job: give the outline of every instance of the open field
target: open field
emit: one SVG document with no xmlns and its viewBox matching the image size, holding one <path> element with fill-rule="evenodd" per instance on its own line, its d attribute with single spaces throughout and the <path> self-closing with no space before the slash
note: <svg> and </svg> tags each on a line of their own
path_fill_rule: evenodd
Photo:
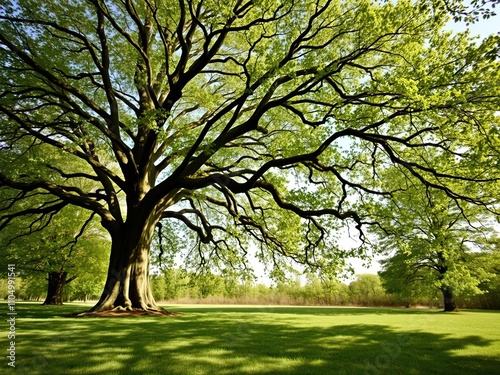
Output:
<svg viewBox="0 0 500 375">
<path fill-rule="evenodd" d="M 222 375 L 245 374 L 443 374 L 500 374 L 500 312 L 480 311 L 468 311 L 446 314 L 437 310 L 399 309 L 282 307 L 178 305 L 165 307 L 172 311 L 182 312 L 182 316 L 164 317 L 69 318 L 62 315 L 86 309 L 90 305 L 70 304 L 60 307 L 41 306 L 37 303 L 17 303 L 16 346 L 16 370 L 8 368 L 6 356 L 2 356 L 1 374 L 128 374 L 177 374 L 182 375 L 207 374 Z M 6 334 L 2 334 L 2 351 L 7 352 Z M 0 306 L 6 317 L 7 307 L 3 302 Z"/>
</svg>

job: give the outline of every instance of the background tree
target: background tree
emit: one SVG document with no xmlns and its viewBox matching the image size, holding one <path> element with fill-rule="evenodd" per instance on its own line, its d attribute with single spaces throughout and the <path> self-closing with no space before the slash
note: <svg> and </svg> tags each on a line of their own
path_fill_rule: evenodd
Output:
<svg viewBox="0 0 500 375">
<path fill-rule="evenodd" d="M 380 302 L 385 299 L 386 295 L 379 276 L 372 274 L 361 274 L 356 276 L 356 280 L 352 281 L 349 285 L 349 293 L 351 302 L 355 305 L 359 305 L 361 304 L 371 306 L 380 305 Z"/>
<path fill-rule="evenodd" d="M 48 194 L 47 203 L 31 208 L 32 212 L 51 214 L 70 204 L 96 213 L 113 240 L 107 277 L 102 296 L 92 311 L 113 309 L 157 309 L 149 283 L 150 247 L 156 227 L 161 220 L 164 229 L 180 226 L 196 235 L 197 245 L 187 250 L 191 261 L 206 266 L 227 266 L 244 270 L 250 243 L 256 244 L 258 258 L 269 265 L 272 274 L 281 275 L 288 259 L 330 273 L 342 265 L 345 255 L 339 248 L 335 235 L 342 226 L 370 223 L 359 203 L 367 195 L 384 195 L 391 192 L 380 190 L 375 177 L 389 163 L 401 166 L 422 183 L 444 191 L 449 197 L 489 205 L 494 197 L 469 194 L 466 188 L 451 189 L 450 184 L 457 179 L 477 183 L 494 179 L 487 163 L 479 165 L 475 174 L 466 174 L 427 163 L 418 150 L 431 147 L 456 156 L 458 162 L 474 157 L 481 150 L 464 135 L 486 140 L 497 122 L 498 84 L 498 38 L 493 36 L 475 45 L 465 36 L 441 32 L 449 14 L 445 6 L 424 1 L 350 2 L 323 0 L 293 1 L 236 1 L 183 0 L 168 2 L 123 0 L 49 1 L 18 0 L 6 3 L 0 13 L 0 114 L 0 147 L 22 152 L 45 145 L 65 153 L 67 159 L 87 165 L 77 171 L 52 164 L 35 176 L 24 176 L 18 163 L 0 173 L 0 185 L 18 191 L 2 207 L 24 212 L 21 206 L 26 195 Z M 0 220 L 9 223 L 12 217 L 5 213 Z M 81 178 L 91 183 L 80 187 Z M 466 146 L 468 154 L 457 154 Z"/>
<path fill-rule="evenodd" d="M 384 177 L 391 186 L 398 186 L 402 189 L 395 193 L 378 208 L 382 230 L 378 231 L 381 252 L 390 257 L 381 262 L 382 268 L 380 275 L 388 292 L 400 295 L 409 303 L 413 298 L 432 295 L 432 291 L 438 289 L 442 292 L 445 311 L 456 311 L 455 295 L 472 295 L 484 292 L 478 287 L 493 276 L 485 259 L 493 257 L 498 239 L 498 234 L 495 229 L 497 223 L 489 213 L 480 207 L 464 203 L 458 205 L 443 192 L 434 190 L 414 183 L 413 179 L 397 180 L 394 171 L 389 171 Z M 446 160 L 441 160 L 441 165 L 447 165 Z"/>
<path fill-rule="evenodd" d="M 44 223 L 43 229 L 30 233 L 29 237 L 17 236 L 13 239 L 6 236 L 13 234 L 11 230 L 21 234 L 24 228 L 19 224 L 31 225 L 31 221 L 18 221 L 19 226 L 12 226 L 9 231 L 4 231 L 0 237 L 0 243 L 2 247 L 2 259 L 1 263 L 14 262 L 26 289 L 43 281 L 45 294 L 44 304 L 58 305 L 63 303 L 63 295 L 66 285 L 75 284 L 73 290 L 79 290 L 84 296 L 95 292 L 96 284 L 101 288 L 106 269 L 105 264 L 109 255 L 109 242 L 103 234 L 98 222 L 92 221 L 85 225 L 81 210 L 69 207 L 50 219 L 50 223 Z"/>
<path fill-rule="evenodd" d="M 104 264 L 109 256 L 109 239 L 92 213 L 76 206 L 61 205 L 57 211 L 44 209 L 53 203 L 47 194 L 39 193 L 24 193 L 22 203 L 16 207 L 7 206 L 4 211 L 4 220 L 0 226 L 0 243 L 2 256 L 0 264 L 15 263 L 26 290 L 36 292 L 38 285 L 44 284 L 46 298 L 44 304 L 57 305 L 62 304 L 64 287 L 78 278 L 76 288 L 90 292 L 102 279 L 105 268 Z M 69 168 L 79 168 L 65 163 L 63 154 L 59 152 L 42 152 L 51 151 L 48 147 L 32 148 L 27 153 L 21 153 L 16 150 L 4 150 L 0 156 L 1 169 L 35 178 L 51 172 L 55 181 L 59 173 L 53 171 L 53 164 Z M 8 204 L 20 193 L 12 189 L 5 188 L 0 191 L 2 204 Z M 17 165 L 21 169 L 12 171 Z"/>
<path fill-rule="evenodd" d="M 44 285 L 45 299 L 44 304 L 59 305 L 63 303 L 63 294 L 67 285 L 74 284 L 71 290 L 78 291 L 80 296 L 95 294 L 96 285 L 101 288 L 106 269 L 105 264 L 109 255 L 109 240 L 104 236 L 98 222 L 93 221 L 84 226 L 81 210 L 70 207 L 69 209 L 63 210 L 50 220 L 42 230 L 35 232 L 31 232 L 29 237 L 17 236 L 13 241 L 6 236 L 12 234 L 10 230 L 3 233 L 0 237 L 0 243 L 2 247 L 2 257 L 1 264 L 12 262 L 16 264 L 19 276 L 23 281 L 24 287 L 27 291 L 34 287 L 34 293 L 38 284 Z M 21 233 L 24 228 L 20 226 L 12 226 L 11 230 Z M 28 221 L 23 222 L 28 225 L 32 223 Z M 23 224 L 22 220 L 17 224 Z"/>
<path fill-rule="evenodd" d="M 347 304 L 349 299 L 348 290 L 348 285 L 341 282 L 336 278 L 331 277 L 327 278 L 328 277 L 319 278 L 313 273 L 306 273 L 306 278 L 305 285 L 298 285 L 295 293 L 299 292 L 303 302 L 302 303 L 307 305 L 316 304 L 336 305 Z"/>
<path fill-rule="evenodd" d="M 418 304 L 426 305 L 428 301 L 443 301 L 442 293 L 432 282 L 434 280 L 432 272 L 429 268 L 426 275 L 424 270 L 420 270 L 421 275 L 417 275 L 414 269 L 410 266 L 411 262 L 407 254 L 395 252 L 390 257 L 380 261 L 382 270 L 379 273 L 382 284 L 387 293 L 394 297 L 397 302 L 407 307 Z"/>
<path fill-rule="evenodd" d="M 499 310 L 500 308 L 500 253 L 497 242 L 496 252 L 495 250 L 493 254 L 474 254 L 478 259 L 475 260 L 480 263 L 491 276 L 484 282 L 479 285 L 479 287 L 484 293 L 473 295 L 475 296 L 467 296 L 462 300 L 466 303 L 468 308 L 492 309 Z"/>
</svg>

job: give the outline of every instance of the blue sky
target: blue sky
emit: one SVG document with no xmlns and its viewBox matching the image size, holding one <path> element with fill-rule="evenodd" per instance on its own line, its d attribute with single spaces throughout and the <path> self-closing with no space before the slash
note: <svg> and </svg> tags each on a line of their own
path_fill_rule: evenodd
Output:
<svg viewBox="0 0 500 375">
<path fill-rule="evenodd" d="M 469 28 L 471 35 L 477 35 L 481 37 L 485 37 L 489 35 L 494 34 L 500 33 L 500 16 L 497 15 L 488 19 L 482 19 L 475 23 L 467 26 L 463 23 L 458 23 L 451 22 L 449 26 L 451 30 L 458 31 L 464 31 Z M 500 12 L 500 9 L 497 10 Z"/>
</svg>

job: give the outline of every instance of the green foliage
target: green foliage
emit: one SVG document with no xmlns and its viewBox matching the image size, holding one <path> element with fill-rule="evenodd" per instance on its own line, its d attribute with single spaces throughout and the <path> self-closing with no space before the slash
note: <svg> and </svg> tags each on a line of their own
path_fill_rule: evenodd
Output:
<svg viewBox="0 0 500 375">
<path fill-rule="evenodd" d="M 470 308 L 484 308 L 500 310 L 500 253 L 498 250 L 498 243 L 497 248 L 493 254 L 474 254 L 474 261 L 480 264 L 480 266 L 483 270 L 483 272 L 487 272 L 489 276 L 487 280 L 482 282 L 479 286 L 482 293 L 471 296 L 466 296 L 459 300 Z"/>
<path fill-rule="evenodd" d="M 4 188 L 0 190 L 2 203 L 12 202 L 8 209 L 12 215 L 8 221 L 4 222 L 0 234 L 0 243 L 2 255 L 0 265 L 14 263 L 22 281 L 19 297 L 31 299 L 43 296 L 47 291 L 47 274 L 51 272 L 68 271 L 67 281 L 71 279 L 66 288 L 65 299 L 78 298 L 85 299 L 89 296 L 95 297 L 99 293 L 106 271 L 106 263 L 109 256 L 109 239 L 94 214 L 77 206 L 61 205 L 56 213 L 45 209 L 55 202 L 48 201 L 46 194 L 39 190 L 28 193 L 23 201 L 12 200 L 17 194 L 14 189 Z M 20 153 L 15 150 L 1 153 L 0 162 L 2 169 L 8 169 L 14 173 L 38 179 L 49 173 L 55 181 L 63 181 L 60 175 L 53 169 L 51 165 L 63 165 L 67 173 L 84 173 L 86 167 L 72 158 L 65 159 L 62 153 L 58 152 L 48 154 L 46 145 L 31 148 L 27 153 Z M 77 185 L 84 187 L 87 182 L 82 178 Z M 25 210 L 28 214 L 19 216 L 15 213 Z M 26 165 L 17 171 L 13 166 Z"/>
<path fill-rule="evenodd" d="M 380 252 L 389 257 L 382 261 L 383 270 L 379 273 L 388 292 L 399 296 L 400 300 L 409 304 L 421 298 L 431 297 L 439 290 L 449 290 L 455 295 L 463 297 L 484 293 L 480 286 L 495 276 L 488 265 L 493 258 L 498 256 L 498 238 L 497 225 L 494 219 L 483 207 L 450 199 L 447 195 L 430 187 L 424 188 L 414 183 L 406 177 L 402 178 L 398 170 L 390 170 L 384 177 L 384 183 L 391 184 L 395 190 L 391 198 L 376 204 L 379 225 L 374 232 L 379 237 L 378 248 Z"/>
<path fill-rule="evenodd" d="M 379 277 L 377 275 L 369 274 L 362 274 L 357 276 L 357 279 L 349 284 L 349 292 L 351 300 L 354 304 L 372 305 L 376 305 L 383 304 L 382 300 L 383 301 L 386 296 L 386 294 Z"/>
<path fill-rule="evenodd" d="M 194 301 L 201 303 L 214 303 L 272 304 L 313 305 L 327 305 L 334 306 L 345 305 L 368 306 L 382 306 L 401 305 L 401 303 L 388 296 L 381 284 L 379 276 L 367 274 L 358 275 L 355 280 L 347 284 L 335 279 L 321 279 L 308 272 L 304 281 L 298 277 L 277 282 L 271 286 L 256 283 L 250 279 L 244 277 L 240 278 L 233 274 L 216 274 L 205 272 L 201 274 L 187 273 L 177 269 L 169 269 L 153 277 L 153 291 L 156 299 L 162 300 L 187 302 Z M 434 305 L 434 301 L 430 302 L 426 300 L 421 303 L 427 305 Z"/>
</svg>

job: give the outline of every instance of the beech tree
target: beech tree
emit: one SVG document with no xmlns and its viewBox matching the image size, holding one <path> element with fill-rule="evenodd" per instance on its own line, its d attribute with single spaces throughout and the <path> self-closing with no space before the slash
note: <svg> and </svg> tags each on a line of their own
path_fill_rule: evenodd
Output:
<svg viewBox="0 0 500 375">
<path fill-rule="evenodd" d="M 91 311 L 115 309 L 158 310 L 149 285 L 150 246 L 158 223 L 172 238 L 159 237 L 164 245 L 194 235 L 197 243 L 190 250 L 190 259 L 200 264 L 224 264 L 236 269 L 248 266 L 245 259 L 252 244 L 259 259 L 271 265 L 271 272 L 280 272 L 288 258 L 314 269 L 335 270 L 344 260 L 335 236 L 343 226 L 356 227 L 358 236 L 363 240 L 363 225 L 372 222 L 362 204 L 364 196 L 391 194 L 376 183 L 377 172 L 391 164 L 398 164 L 421 182 L 456 199 L 489 206 L 495 198 L 485 193 L 469 194 L 464 187 L 450 188 L 455 180 L 484 185 L 496 178 L 491 171 L 488 151 L 472 141 L 496 136 L 499 88 L 498 36 L 474 42 L 466 35 L 441 31 L 450 13 L 441 2 L 393 2 L 309 0 L 302 1 L 232 0 L 227 1 L 197 0 L 90 0 L 62 1 L 10 0 L 0 14 L 0 110 L 1 116 L 0 147 L 22 154 L 43 144 L 64 152 L 67 158 L 87 164 L 80 170 L 66 170 L 57 165 L 45 166 L 59 177 L 52 180 L 53 173 L 27 177 L 16 168 L 0 171 L 0 185 L 17 192 L 4 201 L 3 224 L 22 212 L 22 199 L 31 194 L 48 194 L 52 198 L 29 210 L 47 216 L 67 205 L 75 205 L 97 214 L 112 240 L 108 274 L 101 298 Z M 445 154 L 454 154 L 456 164 L 479 159 L 474 171 L 429 165 L 418 150 L 432 147 Z M 85 188 L 75 182 L 84 179 L 94 183 Z"/>
</svg>

